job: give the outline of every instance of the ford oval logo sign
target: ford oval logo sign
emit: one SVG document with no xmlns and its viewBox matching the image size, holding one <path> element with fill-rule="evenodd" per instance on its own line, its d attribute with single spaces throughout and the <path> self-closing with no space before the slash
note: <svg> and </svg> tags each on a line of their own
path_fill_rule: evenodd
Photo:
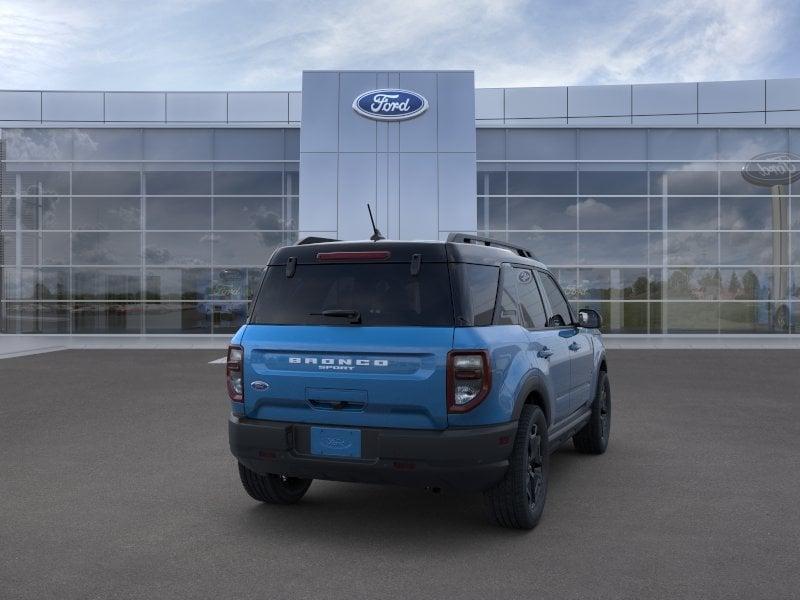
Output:
<svg viewBox="0 0 800 600">
<path fill-rule="evenodd" d="M 750 183 L 761 186 L 787 185 L 800 179 L 800 156 L 792 153 L 782 152 L 771 152 L 758 155 L 749 160 L 742 169 L 742 176 Z"/>
<path fill-rule="evenodd" d="M 368 118 L 385 121 L 398 121 L 413 118 L 423 113 L 429 107 L 426 98 L 414 92 L 397 89 L 381 89 L 366 92 L 358 96 L 353 103 L 353 109 L 358 113 Z"/>
</svg>

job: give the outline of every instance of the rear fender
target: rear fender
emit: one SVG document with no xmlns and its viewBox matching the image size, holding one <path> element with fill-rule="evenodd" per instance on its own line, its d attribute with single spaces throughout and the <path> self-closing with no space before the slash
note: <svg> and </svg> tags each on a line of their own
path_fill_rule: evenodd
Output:
<svg viewBox="0 0 800 600">
<path fill-rule="evenodd" d="M 549 426 L 552 422 L 551 418 L 554 413 L 553 400 L 554 396 L 546 379 L 540 371 L 536 370 L 532 370 L 523 381 L 518 392 L 513 414 L 513 420 L 518 420 L 525 405 L 529 403 L 537 405 L 543 410 Z"/>
</svg>

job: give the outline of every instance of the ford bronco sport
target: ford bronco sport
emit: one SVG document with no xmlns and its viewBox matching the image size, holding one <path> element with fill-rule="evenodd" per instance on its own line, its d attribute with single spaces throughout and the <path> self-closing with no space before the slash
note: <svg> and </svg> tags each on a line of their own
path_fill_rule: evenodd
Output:
<svg viewBox="0 0 800 600">
<path fill-rule="evenodd" d="M 473 236 L 453 233 L 446 242 L 371 241 L 345 242 L 310 239 L 277 250 L 271 257 L 247 321 L 235 335 L 228 350 L 226 374 L 231 406 L 228 435 L 244 489 L 258 501 L 281 504 L 297 503 L 315 479 L 387 483 L 482 492 L 490 520 L 505 527 L 532 529 L 541 517 L 548 486 L 549 454 L 570 438 L 579 452 L 601 455 L 607 448 L 610 423 L 610 389 L 599 314 L 592 310 L 574 312 L 553 275 L 524 248 Z"/>
</svg>

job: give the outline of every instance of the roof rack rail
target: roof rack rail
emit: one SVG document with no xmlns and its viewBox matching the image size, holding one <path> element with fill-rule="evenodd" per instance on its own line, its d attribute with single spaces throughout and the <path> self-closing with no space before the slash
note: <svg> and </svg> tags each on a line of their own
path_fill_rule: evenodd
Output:
<svg viewBox="0 0 800 600">
<path fill-rule="evenodd" d="M 318 243 L 333 242 L 341 241 L 339 239 L 320 237 L 314 236 L 308 236 L 296 242 L 295 245 L 302 245 Z"/>
<path fill-rule="evenodd" d="M 536 259 L 536 256 L 529 250 L 523 247 L 493 239 L 470 234 L 458 233 L 452 233 L 448 235 L 447 242 L 472 244 L 507 249 L 525 258 Z"/>
</svg>

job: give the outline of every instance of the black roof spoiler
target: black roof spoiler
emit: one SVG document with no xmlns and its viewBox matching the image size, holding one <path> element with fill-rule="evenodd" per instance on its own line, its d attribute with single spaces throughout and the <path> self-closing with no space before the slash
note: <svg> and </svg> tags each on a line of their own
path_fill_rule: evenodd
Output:
<svg viewBox="0 0 800 600">
<path fill-rule="evenodd" d="M 328 238 L 312 236 L 308 236 L 298 241 L 295 245 L 302 245 L 319 243 L 334 242 L 341 241 L 333 238 Z"/>
<path fill-rule="evenodd" d="M 529 250 L 523 247 L 493 239 L 469 234 L 459 233 L 452 233 L 448 235 L 447 242 L 456 243 L 461 243 L 479 245 L 501 248 L 509 250 L 522 257 L 537 260 L 535 255 Z"/>
</svg>

